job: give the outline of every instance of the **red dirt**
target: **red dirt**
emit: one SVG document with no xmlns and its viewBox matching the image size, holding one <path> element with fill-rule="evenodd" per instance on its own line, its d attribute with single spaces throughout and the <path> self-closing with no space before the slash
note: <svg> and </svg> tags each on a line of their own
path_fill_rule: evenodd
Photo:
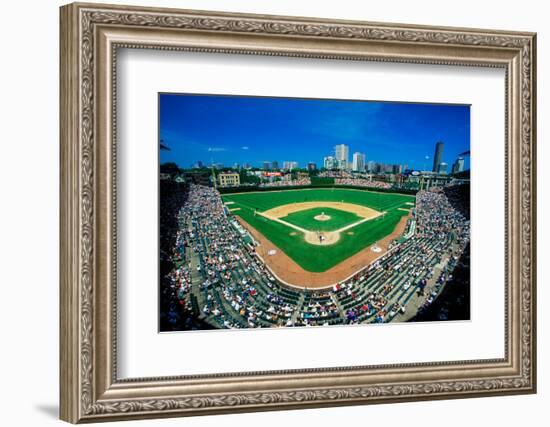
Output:
<svg viewBox="0 0 550 427">
<path fill-rule="evenodd" d="M 273 273 L 279 279 L 288 285 L 302 289 L 306 288 L 311 289 L 322 289 L 344 280 L 365 267 L 378 258 L 385 254 L 391 241 L 398 237 L 404 232 L 408 216 L 402 217 L 391 234 L 376 243 L 383 250 L 380 252 L 373 252 L 370 246 L 352 256 L 326 271 L 321 273 L 309 272 L 305 270 L 289 257 L 281 250 L 245 221 L 241 218 L 237 216 L 238 221 L 250 232 L 256 241 L 260 243 L 256 248 L 256 252 L 264 261 L 266 265 Z M 277 251 L 275 255 L 268 255 L 268 252 L 273 249 Z M 316 250 L 312 245 L 312 250 Z"/>
</svg>

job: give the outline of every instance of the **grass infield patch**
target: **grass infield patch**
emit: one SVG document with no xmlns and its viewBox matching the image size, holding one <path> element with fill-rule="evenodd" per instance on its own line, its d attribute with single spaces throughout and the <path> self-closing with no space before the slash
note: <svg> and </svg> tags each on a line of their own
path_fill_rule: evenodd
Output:
<svg viewBox="0 0 550 427">
<path fill-rule="evenodd" d="M 360 221 L 362 218 L 353 213 L 331 208 L 325 208 L 314 208 L 290 214 L 280 219 L 292 224 L 293 224 L 310 231 L 334 231 L 351 224 Z M 324 214 L 330 216 L 330 220 L 322 221 L 315 219 L 315 216 Z"/>
</svg>

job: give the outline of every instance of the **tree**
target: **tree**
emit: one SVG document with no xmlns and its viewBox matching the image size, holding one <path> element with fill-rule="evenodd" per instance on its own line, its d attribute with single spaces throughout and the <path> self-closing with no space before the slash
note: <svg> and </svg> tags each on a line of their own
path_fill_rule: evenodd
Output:
<svg viewBox="0 0 550 427">
<path fill-rule="evenodd" d="M 162 173 L 166 173 L 171 175 L 175 175 L 180 173 L 180 170 L 177 164 L 173 162 L 167 162 L 160 165 L 160 172 Z"/>
<path fill-rule="evenodd" d="M 243 184 L 247 183 L 250 184 L 259 184 L 261 180 L 258 176 L 254 175 L 249 175 L 247 170 L 242 170 L 239 172 L 240 182 Z"/>
</svg>

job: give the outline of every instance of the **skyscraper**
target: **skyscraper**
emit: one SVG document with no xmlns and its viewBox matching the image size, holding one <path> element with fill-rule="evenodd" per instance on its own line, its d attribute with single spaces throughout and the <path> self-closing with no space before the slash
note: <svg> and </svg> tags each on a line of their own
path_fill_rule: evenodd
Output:
<svg viewBox="0 0 550 427">
<path fill-rule="evenodd" d="M 279 169 L 278 165 L 278 161 L 272 161 L 271 163 L 271 167 L 274 171 L 275 170 Z"/>
<path fill-rule="evenodd" d="M 352 167 L 353 171 L 358 171 L 363 172 L 365 169 L 365 154 L 359 152 L 355 152 L 353 155 Z"/>
<path fill-rule="evenodd" d="M 263 164 L 263 169 L 265 170 L 269 170 L 271 167 L 271 162 L 267 161 L 264 161 Z"/>
<path fill-rule="evenodd" d="M 462 172 L 464 169 L 464 158 L 462 157 L 458 157 L 453 165 L 452 170 L 453 175 L 455 173 Z"/>
<path fill-rule="evenodd" d="M 376 163 L 372 160 L 367 163 L 367 171 L 370 172 L 374 172 L 376 168 Z"/>
<path fill-rule="evenodd" d="M 339 144 L 335 146 L 335 156 L 337 165 L 339 169 L 347 169 L 349 164 L 349 146 L 344 144 Z"/>
<path fill-rule="evenodd" d="M 332 156 L 326 156 L 328 157 L 324 157 L 324 168 L 330 170 L 335 168 L 335 158 Z"/>
<path fill-rule="evenodd" d="M 317 166 L 315 162 L 308 162 L 307 166 L 307 170 L 309 171 L 313 171 L 317 169 Z"/>
<path fill-rule="evenodd" d="M 442 162 L 442 158 L 444 146 L 444 142 L 437 142 L 436 144 L 434 156 L 433 168 L 433 172 L 438 172 L 438 168 L 440 163 Z"/>
<path fill-rule="evenodd" d="M 439 164 L 436 172 L 440 174 L 447 174 L 447 163 L 443 162 L 439 163 Z"/>
<path fill-rule="evenodd" d="M 298 162 L 294 161 L 284 161 L 283 164 L 283 169 L 287 170 L 291 170 L 299 168 L 298 167 Z"/>
<path fill-rule="evenodd" d="M 462 172 L 464 169 L 464 159 L 463 157 L 459 157 L 456 162 L 457 162 L 458 166 L 458 172 Z"/>
</svg>

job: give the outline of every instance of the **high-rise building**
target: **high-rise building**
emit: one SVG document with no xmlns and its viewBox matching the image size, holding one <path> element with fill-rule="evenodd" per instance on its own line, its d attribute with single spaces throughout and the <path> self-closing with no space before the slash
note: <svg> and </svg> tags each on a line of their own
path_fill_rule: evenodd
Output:
<svg viewBox="0 0 550 427">
<path fill-rule="evenodd" d="M 460 172 L 462 172 L 464 169 L 464 158 L 462 157 L 458 157 L 454 163 L 452 169 L 452 173 L 454 174 Z"/>
<path fill-rule="evenodd" d="M 335 146 L 335 156 L 337 164 L 338 169 L 347 169 L 349 164 L 349 146 L 344 144 L 339 144 Z"/>
<path fill-rule="evenodd" d="M 457 171 L 460 172 L 464 171 L 465 163 L 464 164 L 464 159 L 463 157 L 459 157 L 456 162 L 458 166 L 457 167 Z"/>
<path fill-rule="evenodd" d="M 432 172 L 438 172 L 438 168 L 442 160 L 443 151 L 444 147 L 444 143 L 442 142 L 437 142 L 436 144 L 434 156 L 433 168 Z"/>
<path fill-rule="evenodd" d="M 341 170 L 346 170 L 350 168 L 350 163 L 346 160 L 337 160 L 337 168 Z"/>
<path fill-rule="evenodd" d="M 375 172 L 376 166 L 376 162 L 375 162 L 371 160 L 367 164 L 367 171 L 370 172 Z"/>
<path fill-rule="evenodd" d="M 283 169 L 287 170 L 291 170 L 299 168 L 298 167 L 298 162 L 294 161 L 284 161 L 283 164 Z"/>
<path fill-rule="evenodd" d="M 443 162 L 439 163 L 439 164 L 436 172 L 440 174 L 447 174 L 447 163 Z"/>
<path fill-rule="evenodd" d="M 324 161 L 323 166 L 324 164 L 324 168 L 330 170 L 335 168 L 335 158 L 332 156 L 326 156 L 328 157 L 324 157 Z"/>
<path fill-rule="evenodd" d="M 263 164 L 263 169 L 266 170 L 270 170 L 271 166 L 271 162 L 267 161 L 264 161 Z"/>
<path fill-rule="evenodd" d="M 317 168 L 317 166 L 315 162 L 308 162 L 307 166 L 307 170 L 310 171 L 315 171 Z"/>
<path fill-rule="evenodd" d="M 366 158 L 365 154 L 359 152 L 355 152 L 353 155 L 352 166 L 353 171 L 359 172 L 363 172 L 365 169 L 365 158 Z"/>
<path fill-rule="evenodd" d="M 271 164 L 271 169 L 275 170 L 279 169 L 278 162 L 279 161 L 272 161 Z"/>
<path fill-rule="evenodd" d="M 402 172 L 402 165 L 398 164 L 394 164 L 396 165 L 392 165 L 392 173 L 397 174 L 401 174 Z"/>
</svg>

